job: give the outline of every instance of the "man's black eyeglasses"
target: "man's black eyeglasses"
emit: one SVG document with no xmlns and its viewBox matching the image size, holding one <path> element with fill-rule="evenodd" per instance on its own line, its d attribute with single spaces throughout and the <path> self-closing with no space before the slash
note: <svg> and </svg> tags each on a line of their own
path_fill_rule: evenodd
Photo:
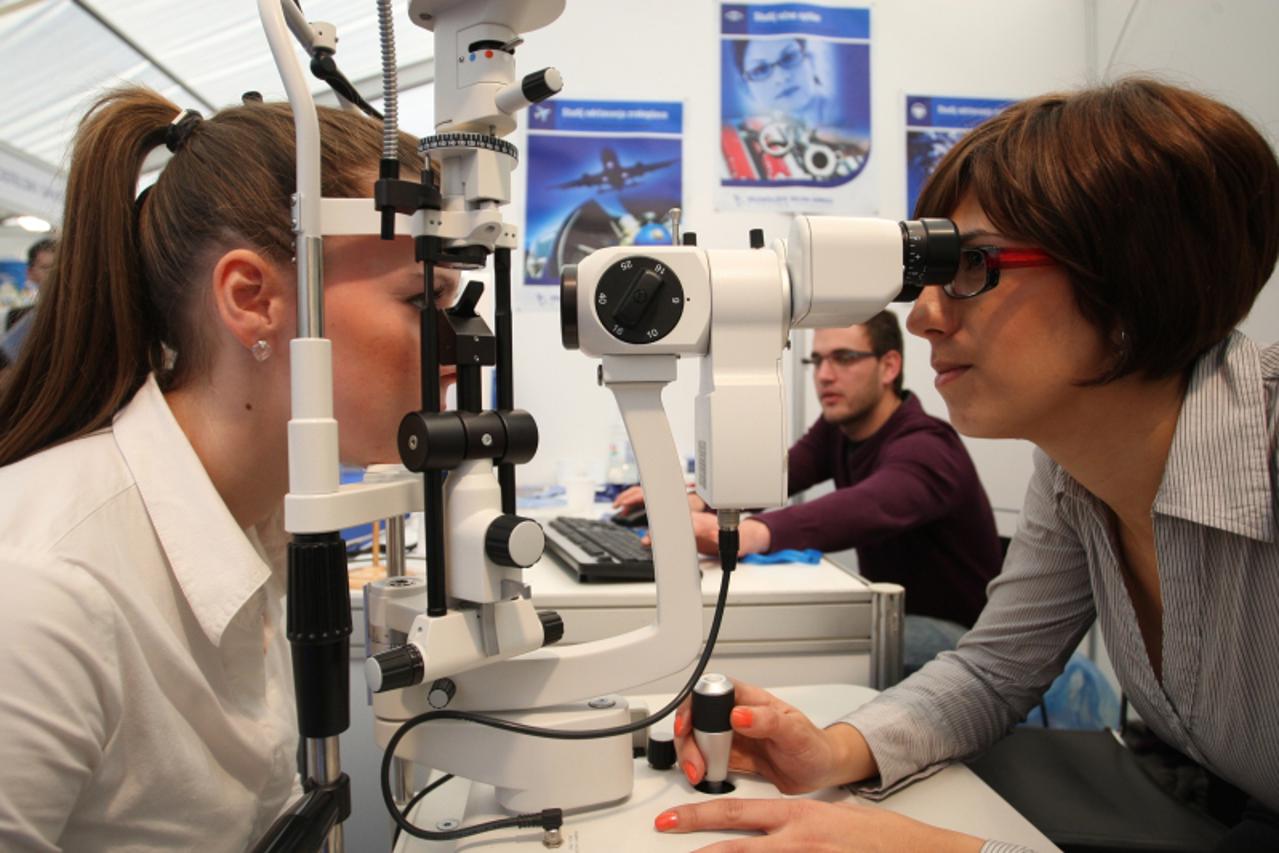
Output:
<svg viewBox="0 0 1279 853">
<path fill-rule="evenodd" d="M 802 363 L 815 369 L 820 369 L 823 363 L 828 360 L 836 367 L 845 368 L 865 358 L 877 358 L 878 354 L 874 352 L 848 349 L 836 349 L 827 354 L 813 353 L 810 357 L 802 358 Z"/>
</svg>

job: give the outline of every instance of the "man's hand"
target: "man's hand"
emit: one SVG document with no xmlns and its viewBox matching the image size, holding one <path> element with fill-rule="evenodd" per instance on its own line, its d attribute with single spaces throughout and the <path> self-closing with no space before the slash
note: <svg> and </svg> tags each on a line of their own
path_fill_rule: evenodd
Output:
<svg viewBox="0 0 1279 853">
<path fill-rule="evenodd" d="M 764 836 L 738 838 L 709 845 L 699 849 L 698 853 L 762 853 L 766 851 L 801 851 L 805 853 L 847 853 L 851 851 L 870 851 L 877 853 L 926 850 L 935 853 L 977 853 L 984 843 L 981 839 L 927 825 L 887 810 L 855 803 L 828 803 L 803 799 L 744 799 L 723 797 L 712 801 L 675 807 L 657 815 L 654 828 L 663 832 L 682 833 L 703 830 L 739 830 L 763 832 Z"/>
<path fill-rule="evenodd" d="M 699 553 L 711 556 L 718 556 L 719 525 L 715 514 L 711 512 L 695 512 L 692 516 L 694 535 Z M 771 542 L 771 532 L 765 524 L 751 519 L 745 519 L 739 525 L 739 556 L 756 553 L 768 552 Z M 644 541 L 648 544 L 649 540 L 646 536 Z"/>
<path fill-rule="evenodd" d="M 613 503 L 614 507 L 620 511 L 625 511 L 644 505 L 644 497 L 642 487 L 637 485 L 629 488 L 618 494 Z M 695 492 L 689 492 L 687 496 L 690 509 L 695 512 L 705 512 L 708 508 L 706 504 Z"/>
</svg>

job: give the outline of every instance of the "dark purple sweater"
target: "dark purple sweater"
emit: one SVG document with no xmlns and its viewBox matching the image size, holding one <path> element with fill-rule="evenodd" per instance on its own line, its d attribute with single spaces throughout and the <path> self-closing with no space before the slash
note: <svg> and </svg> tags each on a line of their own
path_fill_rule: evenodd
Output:
<svg viewBox="0 0 1279 853">
<path fill-rule="evenodd" d="M 797 505 L 753 516 L 771 529 L 771 550 L 814 548 L 827 552 L 857 548 L 860 575 L 872 580 L 899 583 L 906 588 L 905 611 L 972 625 L 986 601 L 985 586 L 999 572 L 1002 556 L 990 504 L 964 445 L 951 425 L 924 412 L 917 398 L 907 393 L 901 405 L 875 434 L 861 443 L 851 442 L 838 426 L 819 419 L 789 451 L 789 491 L 792 495 L 833 477 L 837 489 L 828 495 Z"/>
</svg>

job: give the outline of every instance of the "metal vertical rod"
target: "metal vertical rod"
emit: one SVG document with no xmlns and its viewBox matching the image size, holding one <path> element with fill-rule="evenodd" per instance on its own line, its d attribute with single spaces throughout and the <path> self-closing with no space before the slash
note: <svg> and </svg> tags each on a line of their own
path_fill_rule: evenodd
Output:
<svg viewBox="0 0 1279 853">
<path fill-rule="evenodd" d="M 877 690 L 884 690 L 902 680 L 904 668 L 904 611 L 905 589 L 901 585 L 889 583 L 871 583 L 869 587 L 872 597 L 870 686 Z"/>
<path fill-rule="evenodd" d="M 499 411 L 511 411 L 514 407 L 513 374 L 513 318 L 511 302 L 511 266 L 510 249 L 499 248 L 494 251 L 495 309 L 495 333 L 497 349 L 496 370 L 497 397 L 494 407 Z M 498 475 L 503 513 L 514 514 L 516 510 L 516 486 L 514 464 L 503 463 L 498 466 Z"/>
<path fill-rule="evenodd" d="M 341 774 L 338 736 L 321 738 L 306 738 L 306 752 L 308 768 L 311 778 L 323 783 L 335 782 Z M 327 840 L 321 850 L 325 853 L 340 853 L 344 848 L 343 824 L 337 822 L 329 832 Z"/>
<path fill-rule="evenodd" d="M 405 521 L 402 515 L 384 520 L 387 531 L 387 546 L 386 550 L 387 572 L 387 577 L 399 577 L 405 575 Z"/>
<path fill-rule="evenodd" d="M 322 238 L 314 236 L 299 236 L 297 243 L 297 265 L 299 273 L 299 297 L 297 306 L 298 338 L 317 338 L 323 336 L 324 328 L 323 295 L 323 247 Z"/>
<path fill-rule="evenodd" d="M 426 578 L 428 605 L 427 616 L 444 616 L 447 612 L 446 569 L 444 542 L 444 471 L 429 470 L 424 473 L 424 512 L 426 523 Z M 421 393 L 424 412 L 433 413 L 441 410 L 440 377 L 440 363 L 438 345 L 437 309 L 435 303 L 435 246 L 431 245 L 431 237 L 424 241 L 426 249 L 424 280 L 424 308 L 420 316 L 422 373 L 421 380 Z"/>
</svg>

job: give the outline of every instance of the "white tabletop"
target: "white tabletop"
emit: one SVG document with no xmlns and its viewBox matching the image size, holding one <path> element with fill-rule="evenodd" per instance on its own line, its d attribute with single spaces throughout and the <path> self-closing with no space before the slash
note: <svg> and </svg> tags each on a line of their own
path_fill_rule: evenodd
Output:
<svg viewBox="0 0 1279 853">
<path fill-rule="evenodd" d="M 622 804 L 565 817 L 563 850 L 584 853 L 639 853 L 692 850 L 737 834 L 709 832 L 686 835 L 662 834 L 652 829 L 655 816 L 674 805 L 714 799 L 693 789 L 678 770 L 654 771 L 642 759 L 635 762 L 635 785 L 631 796 Z M 1022 844 L 1042 853 L 1059 849 L 962 764 L 955 764 L 881 801 L 877 805 L 930 824 L 986 838 Z M 466 823 L 500 816 L 490 787 L 454 779 L 426 798 L 415 811 L 413 822 L 432 830 L 442 818 L 460 818 L 469 799 Z M 827 725 L 877 695 L 871 688 L 849 685 L 814 685 L 778 688 L 774 692 L 785 701 L 805 711 L 818 725 Z M 456 850 L 496 853 L 542 850 L 540 829 L 489 833 L 452 844 L 426 842 L 404 836 L 396 848 L 397 853 Z M 731 774 L 736 790 L 731 796 L 756 798 L 782 796 L 769 784 L 755 777 Z M 827 802 L 868 802 L 840 788 L 806 795 Z M 653 709 L 670 698 L 661 696 L 631 697 Z"/>
</svg>

